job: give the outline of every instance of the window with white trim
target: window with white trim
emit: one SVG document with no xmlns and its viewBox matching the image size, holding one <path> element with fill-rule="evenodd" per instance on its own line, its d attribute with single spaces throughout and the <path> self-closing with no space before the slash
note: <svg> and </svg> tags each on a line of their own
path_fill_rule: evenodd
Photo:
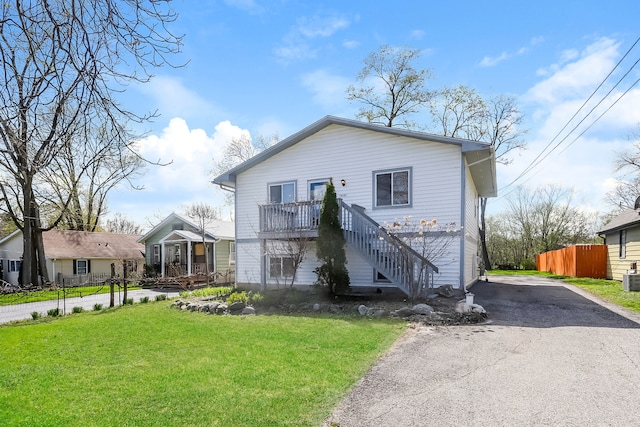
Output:
<svg viewBox="0 0 640 427">
<path fill-rule="evenodd" d="M 235 264 L 236 258 L 236 246 L 235 242 L 229 242 L 229 264 Z"/>
<path fill-rule="evenodd" d="M 9 260 L 9 272 L 19 272 L 20 270 L 21 265 L 21 261 L 19 260 Z"/>
<path fill-rule="evenodd" d="M 269 199 L 270 203 L 291 203 L 295 202 L 295 182 L 282 182 L 284 183 L 270 184 L 269 187 Z"/>
<path fill-rule="evenodd" d="M 309 181 L 309 200 L 313 200 L 322 201 L 326 192 L 326 187 L 329 181 L 328 179 L 321 179 L 323 180 Z"/>
<path fill-rule="evenodd" d="M 269 257 L 269 278 L 276 278 L 293 277 L 295 270 L 295 265 L 294 258 L 290 257 Z"/>
<path fill-rule="evenodd" d="M 153 247 L 153 261 L 152 259 L 153 264 L 160 264 L 161 260 L 160 245 L 158 244 L 154 244 Z"/>
<path fill-rule="evenodd" d="M 411 203 L 411 168 L 374 172 L 374 207 L 409 206 Z"/>
<path fill-rule="evenodd" d="M 76 273 L 74 274 L 80 275 L 84 275 L 88 274 L 88 263 L 86 259 L 80 260 L 76 260 Z"/>
<path fill-rule="evenodd" d="M 619 258 L 623 259 L 626 258 L 626 230 L 621 230 L 619 234 Z"/>
</svg>

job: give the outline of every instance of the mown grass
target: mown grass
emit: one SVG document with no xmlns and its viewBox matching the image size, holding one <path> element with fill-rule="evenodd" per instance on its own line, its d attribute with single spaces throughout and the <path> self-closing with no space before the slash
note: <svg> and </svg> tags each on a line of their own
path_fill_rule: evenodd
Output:
<svg viewBox="0 0 640 427">
<path fill-rule="evenodd" d="M 98 426 L 270 426 L 290 425 L 318 426 L 353 385 L 406 328 L 404 323 L 387 320 L 356 318 L 266 316 L 214 316 L 171 309 L 165 301 L 93 312 L 87 312 L 54 320 L 41 319 L 35 322 L 0 327 L 0 426 L 46 426 L 69 425 Z"/>
<path fill-rule="evenodd" d="M 619 305 L 640 314 L 640 292 L 632 292 L 624 291 L 621 282 L 615 280 L 582 278 L 575 278 L 559 275 L 555 275 L 551 273 L 532 270 L 518 270 L 514 271 L 504 270 L 493 270 L 488 272 L 489 275 L 493 274 L 498 275 L 530 275 L 547 277 L 561 280 L 581 288 L 609 302 Z"/>
<path fill-rule="evenodd" d="M 91 286 L 51 289 L 46 289 L 37 291 L 21 292 L 0 295 L 0 306 L 52 300 L 59 298 L 85 297 L 91 295 L 109 293 L 110 289 L 110 285 L 99 285 L 97 286 Z M 137 285 L 129 285 L 127 290 L 137 290 L 142 288 Z M 114 289 L 118 292 L 118 285 Z"/>
</svg>

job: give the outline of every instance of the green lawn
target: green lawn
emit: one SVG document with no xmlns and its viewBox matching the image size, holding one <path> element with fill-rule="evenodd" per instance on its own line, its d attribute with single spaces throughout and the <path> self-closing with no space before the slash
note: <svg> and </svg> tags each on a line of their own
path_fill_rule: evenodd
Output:
<svg viewBox="0 0 640 427">
<path fill-rule="evenodd" d="M 406 323 L 362 318 L 337 318 L 317 316 L 215 316 L 171 309 L 166 302 L 156 302 L 38 321 L 0 327 L 0 426 L 226 426 L 319 425 L 339 401 L 375 361 L 405 331 Z"/>
<path fill-rule="evenodd" d="M 9 294 L 0 295 L 0 306 L 26 303 L 53 300 L 66 297 L 66 298 L 79 297 L 84 297 L 95 294 L 100 294 L 109 293 L 110 289 L 110 285 L 100 285 L 96 286 L 91 286 L 64 288 L 59 288 L 55 290 L 46 289 L 38 291 L 21 292 Z M 141 289 L 139 285 L 129 285 L 127 290 L 134 290 Z M 115 291 L 118 292 L 119 288 L 116 284 Z"/>
<path fill-rule="evenodd" d="M 559 279 L 583 289 L 612 303 L 619 305 L 640 314 L 640 292 L 632 292 L 624 291 L 621 282 L 613 280 L 582 278 L 573 278 L 565 276 L 555 275 L 550 273 L 531 270 L 519 270 L 515 271 L 503 270 L 493 270 L 488 272 L 489 275 L 531 275 L 547 277 Z"/>
</svg>

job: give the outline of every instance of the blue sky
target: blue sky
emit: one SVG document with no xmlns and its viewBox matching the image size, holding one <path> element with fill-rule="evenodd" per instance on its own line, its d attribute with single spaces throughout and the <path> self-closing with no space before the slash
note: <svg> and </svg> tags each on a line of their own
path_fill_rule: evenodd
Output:
<svg viewBox="0 0 640 427">
<path fill-rule="evenodd" d="M 158 68 L 151 83 L 129 87 L 123 97 L 124 105 L 140 112 L 158 109 L 161 116 L 147 126 L 148 136 L 140 142 L 141 153 L 148 158 L 174 162 L 166 167 L 150 167 L 137 184 L 146 187 L 141 191 L 120 187 L 109 196 L 109 214 L 120 212 L 145 226 L 185 204 L 202 201 L 216 206 L 223 203 L 223 192 L 210 184 L 212 159 L 220 154 L 233 136 L 278 134 L 282 139 L 328 114 L 354 119 L 358 106 L 345 100 L 345 88 L 353 83 L 365 57 L 383 44 L 421 49 L 418 67 L 431 69 L 434 77 L 427 83 L 431 89 L 465 84 L 487 97 L 500 94 L 515 96 L 526 118 L 528 149 L 513 156 L 511 165 L 497 168 L 500 189 L 515 179 L 554 137 L 639 37 L 640 1 L 538 1 L 534 2 L 466 1 L 326 1 L 320 2 L 241 0 L 209 1 L 174 0 L 173 4 L 180 17 L 171 27 L 174 33 L 185 34 L 183 50 L 174 62 L 189 62 L 184 68 Z M 575 190 L 575 202 L 591 210 L 607 211 L 602 197 L 614 185 L 613 160 L 616 152 L 632 147 L 629 138 L 640 122 L 640 83 L 628 93 L 575 143 L 572 136 L 520 182 L 529 187 L 556 183 Z M 603 111 L 640 76 L 640 67 L 634 68 L 597 110 Z M 640 42 L 604 86 L 608 90 L 640 57 Z M 489 213 L 499 211 L 505 199 L 503 195 L 489 205 Z M 588 118 L 574 136 L 594 120 Z M 602 89 L 594 98 L 593 104 L 603 96 Z M 422 121 L 428 123 L 427 111 L 423 112 Z"/>
</svg>

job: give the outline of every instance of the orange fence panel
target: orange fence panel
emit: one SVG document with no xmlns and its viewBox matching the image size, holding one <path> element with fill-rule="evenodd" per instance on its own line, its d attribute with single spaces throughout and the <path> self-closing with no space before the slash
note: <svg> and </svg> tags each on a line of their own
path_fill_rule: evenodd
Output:
<svg viewBox="0 0 640 427">
<path fill-rule="evenodd" d="M 607 245 L 576 245 L 561 249 L 547 252 L 536 256 L 536 266 L 538 271 L 546 271 L 554 274 L 575 277 L 606 278 L 607 266 Z"/>
</svg>

